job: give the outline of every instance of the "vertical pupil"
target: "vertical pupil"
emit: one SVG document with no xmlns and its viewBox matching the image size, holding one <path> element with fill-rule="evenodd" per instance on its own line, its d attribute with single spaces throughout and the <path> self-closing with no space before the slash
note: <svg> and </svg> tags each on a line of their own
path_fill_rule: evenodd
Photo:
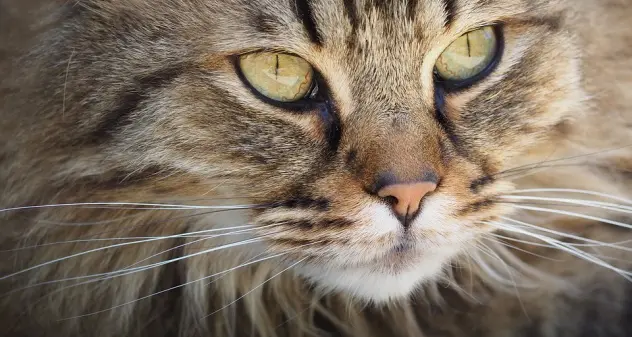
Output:
<svg viewBox="0 0 632 337">
<path fill-rule="evenodd" d="M 470 38 L 469 40 L 470 33 L 467 33 L 466 36 L 467 47 L 468 53 L 468 57 L 471 57 L 471 51 L 470 42 Z"/>
</svg>

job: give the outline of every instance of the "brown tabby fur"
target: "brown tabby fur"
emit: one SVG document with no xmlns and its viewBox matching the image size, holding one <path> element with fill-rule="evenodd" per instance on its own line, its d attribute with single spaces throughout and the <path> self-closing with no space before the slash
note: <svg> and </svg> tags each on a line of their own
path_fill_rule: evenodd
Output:
<svg viewBox="0 0 632 337">
<path fill-rule="evenodd" d="M 521 212 L 496 198 L 515 188 L 580 188 L 632 199 L 632 150 L 626 147 L 632 138 L 632 1 L 623 0 L 309 0 L 310 13 L 305 13 L 304 1 L 270 0 L 127 0 L 29 1 L 0 0 L 0 207 L 76 202 L 162 202 L 200 204 L 275 204 L 246 211 L 221 212 L 77 208 L 45 208 L 0 213 L 0 276 L 27 271 L 1 280 L 0 323 L 0 336 L 290 336 L 313 335 L 358 336 L 632 336 L 632 288 L 626 279 L 609 270 L 558 250 L 507 241 L 537 256 L 489 243 L 502 257 L 513 263 L 515 288 L 494 278 L 467 258 L 473 247 L 444 260 L 444 269 L 412 295 L 368 304 L 348 291 L 331 290 L 317 280 L 314 284 L 287 267 L 305 257 L 314 271 L 372 263 L 394 238 L 371 236 L 364 207 L 378 201 L 369 191 L 380 173 L 387 171 L 411 181 L 423 170 L 434 170 L 441 178 L 440 186 L 428 199 L 451 196 L 450 208 L 440 208 L 442 219 L 410 230 L 413 237 L 433 241 L 439 248 L 469 245 L 494 229 L 480 222 L 503 215 L 603 242 L 632 240 L 632 231 L 599 222 L 537 212 Z M 329 114 L 320 107 L 304 113 L 289 112 L 260 101 L 238 80 L 231 56 L 260 48 L 291 52 L 311 62 L 325 78 L 331 98 Z M 432 76 L 433 62 L 448 44 L 466 31 L 489 23 L 503 24 L 505 47 L 501 63 L 491 75 L 466 91 L 446 95 L 444 120 L 438 120 Z M 151 262 L 173 259 L 237 240 L 234 236 L 194 242 L 199 238 L 182 237 L 121 246 L 34 268 L 41 263 L 122 242 L 96 239 L 171 235 L 250 223 L 261 226 L 257 236 L 269 234 L 267 242 L 198 255 L 140 273 L 70 287 L 73 281 L 22 288 L 37 283 L 119 270 L 153 255 Z M 285 256 L 237 269 L 215 280 L 198 282 L 125 305 L 119 305 L 249 262 L 266 248 L 268 253 L 292 252 Z M 632 270 L 631 256 L 620 249 L 586 249 L 622 270 Z M 553 162 L 505 176 L 498 173 L 527 164 L 575 156 L 575 160 Z M 579 208 L 586 214 L 630 222 L 622 213 Z M 375 266 L 377 272 L 396 274 L 404 265 Z M 499 274 L 507 272 L 495 258 L 482 257 Z M 552 206 L 576 212 L 578 207 Z"/>
</svg>

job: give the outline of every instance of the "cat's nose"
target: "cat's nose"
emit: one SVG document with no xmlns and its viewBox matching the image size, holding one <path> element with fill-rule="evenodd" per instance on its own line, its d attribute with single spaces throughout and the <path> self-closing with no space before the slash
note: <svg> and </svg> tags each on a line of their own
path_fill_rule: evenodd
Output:
<svg viewBox="0 0 632 337">
<path fill-rule="evenodd" d="M 415 215 L 419 209 L 422 199 L 429 193 L 434 191 L 437 187 L 437 183 L 434 181 L 419 181 L 421 182 L 401 183 L 395 183 L 383 186 L 377 192 L 378 196 L 385 198 L 393 198 L 393 209 L 400 219 L 400 221 L 404 220 L 404 225 L 407 225 L 408 219 Z"/>
</svg>

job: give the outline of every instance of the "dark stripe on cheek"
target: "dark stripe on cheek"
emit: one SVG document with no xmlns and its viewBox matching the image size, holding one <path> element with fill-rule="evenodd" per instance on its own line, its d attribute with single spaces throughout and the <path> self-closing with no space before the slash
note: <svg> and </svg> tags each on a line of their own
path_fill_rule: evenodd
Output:
<svg viewBox="0 0 632 337">
<path fill-rule="evenodd" d="M 461 216 L 477 212 L 482 211 L 489 208 L 495 204 L 496 203 L 492 200 L 486 199 L 488 200 L 484 200 L 473 203 L 466 206 L 459 210 L 458 215 Z"/>
<path fill-rule="evenodd" d="M 138 107 L 144 101 L 149 98 L 150 93 L 166 86 L 171 83 L 185 71 L 184 65 L 176 65 L 159 70 L 145 76 L 136 78 L 133 85 L 127 88 L 120 94 L 115 107 L 106 114 L 101 121 L 89 135 L 90 141 L 94 143 L 100 143 L 108 139 L 119 129 L 132 123 L 129 117 Z"/>
<path fill-rule="evenodd" d="M 320 211 L 325 211 L 329 210 L 330 205 L 330 201 L 325 198 L 317 198 L 303 197 L 299 196 L 283 201 L 274 203 L 269 207 L 270 209 L 282 207 L 300 209 L 312 209 Z"/>
<path fill-rule="evenodd" d="M 435 104 L 436 116 L 439 123 L 442 127 L 447 137 L 450 141 L 452 143 L 453 147 L 460 156 L 467 158 L 469 157 L 464 148 L 463 142 L 461 140 L 455 133 L 455 127 L 451 120 L 448 117 L 445 110 L 445 92 L 442 87 L 437 85 L 435 91 Z"/>
<path fill-rule="evenodd" d="M 457 13 L 456 0 L 443 0 L 446 18 L 445 16 L 445 24 L 444 22 L 445 27 L 449 27 L 454 21 Z"/>
<path fill-rule="evenodd" d="M 327 101 L 319 110 L 319 114 L 321 119 L 324 126 L 324 131 L 328 146 L 329 154 L 335 154 L 339 147 L 342 135 L 342 124 L 339 117 L 334 105 L 331 101 Z"/>
<path fill-rule="evenodd" d="M 317 28 L 314 15 L 312 11 L 310 0 L 295 0 L 296 9 L 296 13 L 299 19 L 303 24 L 306 30 L 311 41 L 315 44 L 319 46 L 323 44 L 322 38 Z"/>
<path fill-rule="evenodd" d="M 472 193 L 478 193 L 483 187 L 488 185 L 494 182 L 495 181 L 493 177 L 488 175 L 482 177 L 472 181 L 470 185 L 470 189 Z"/>
</svg>

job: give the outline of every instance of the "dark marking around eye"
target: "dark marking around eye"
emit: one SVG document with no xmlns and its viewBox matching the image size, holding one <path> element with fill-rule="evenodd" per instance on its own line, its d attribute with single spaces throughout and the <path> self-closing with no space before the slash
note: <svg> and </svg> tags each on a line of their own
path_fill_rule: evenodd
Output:
<svg viewBox="0 0 632 337">
<path fill-rule="evenodd" d="M 457 11 L 456 4 L 456 0 L 443 0 L 445 12 L 446 16 L 444 26 L 447 27 L 451 26 L 455 19 Z"/>
<path fill-rule="evenodd" d="M 185 71 L 187 67 L 180 64 L 158 70 L 148 75 L 136 78 L 133 84 L 121 91 L 116 103 L 116 107 L 108 112 L 98 124 L 89 136 L 90 140 L 95 143 L 100 143 L 113 135 L 115 131 L 132 122 L 129 117 L 138 107 L 144 101 L 149 98 L 151 92 L 158 90 L 170 84 Z"/>
<path fill-rule="evenodd" d="M 319 46 L 323 44 L 322 38 L 317 28 L 315 20 L 314 14 L 311 7 L 311 0 L 295 0 L 296 12 L 298 19 L 302 22 L 304 27 L 308 34 L 311 41 L 315 44 Z"/>
<path fill-rule="evenodd" d="M 327 141 L 330 154 L 334 154 L 336 153 L 340 143 L 342 132 L 342 124 L 339 117 L 334 105 L 329 99 L 319 108 L 319 115 L 321 119 L 324 126 L 324 131 Z"/>
<path fill-rule="evenodd" d="M 464 147 L 463 143 L 460 139 L 455 132 L 455 127 L 451 120 L 448 117 L 445 110 L 445 90 L 441 86 L 437 86 L 435 90 L 435 104 L 436 116 L 439 123 L 442 127 L 447 137 L 450 141 L 458 154 L 464 157 L 468 157 Z"/>
</svg>

